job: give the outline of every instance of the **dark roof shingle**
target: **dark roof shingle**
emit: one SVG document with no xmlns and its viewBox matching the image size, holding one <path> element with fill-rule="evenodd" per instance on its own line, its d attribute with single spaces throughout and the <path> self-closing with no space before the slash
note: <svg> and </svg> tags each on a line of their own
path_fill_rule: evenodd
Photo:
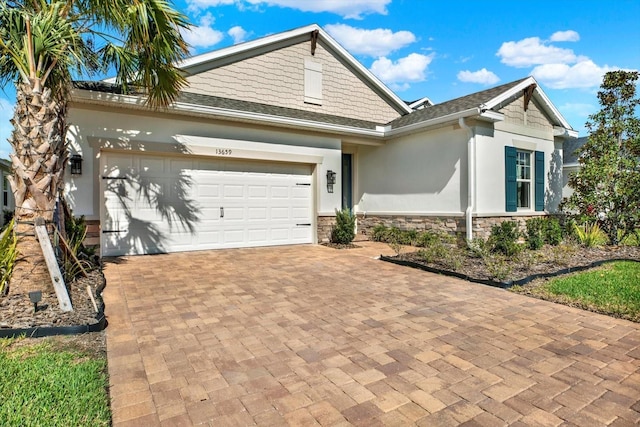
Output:
<svg viewBox="0 0 640 427">
<path fill-rule="evenodd" d="M 389 123 L 394 129 L 434 119 L 478 107 L 522 82 L 525 78 L 515 81 L 448 101 L 418 110 L 394 120 Z"/>
<path fill-rule="evenodd" d="M 271 105 L 253 102 L 187 92 L 180 92 L 177 102 L 252 113 L 317 122 L 327 124 L 373 130 L 377 127 L 385 124 L 339 116 Z M 121 88 L 113 84 L 102 82 L 76 81 L 73 86 L 78 89 L 117 94 L 123 94 Z M 129 91 L 133 95 L 139 95 L 141 92 Z"/>
</svg>

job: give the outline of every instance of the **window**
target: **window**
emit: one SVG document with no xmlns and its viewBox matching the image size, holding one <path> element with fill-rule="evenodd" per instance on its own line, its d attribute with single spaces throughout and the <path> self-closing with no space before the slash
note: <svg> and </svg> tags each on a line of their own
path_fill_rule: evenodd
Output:
<svg viewBox="0 0 640 427">
<path fill-rule="evenodd" d="M 305 58 L 304 63 L 304 102 L 318 105 L 322 105 L 322 91 L 323 87 L 322 83 L 322 64 Z"/>
<path fill-rule="evenodd" d="M 514 212 L 518 210 L 530 210 L 535 207 L 535 211 L 544 211 L 545 169 L 544 152 L 538 151 L 527 151 L 507 146 L 505 149 L 505 186 L 506 212 Z"/>
<path fill-rule="evenodd" d="M 516 163 L 516 174 L 517 196 L 516 200 L 517 202 L 517 208 L 531 208 L 531 152 L 528 152 L 517 150 Z"/>
<path fill-rule="evenodd" d="M 8 206 L 8 195 L 9 183 L 6 175 L 4 176 L 3 177 L 3 206 L 6 207 Z"/>
</svg>

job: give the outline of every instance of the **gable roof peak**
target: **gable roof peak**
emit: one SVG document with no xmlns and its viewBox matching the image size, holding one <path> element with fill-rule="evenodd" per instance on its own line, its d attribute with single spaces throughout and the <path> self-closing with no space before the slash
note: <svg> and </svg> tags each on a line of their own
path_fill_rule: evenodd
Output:
<svg viewBox="0 0 640 427">
<path fill-rule="evenodd" d="M 369 70 L 365 67 L 323 29 L 317 23 L 278 33 L 260 38 L 188 58 L 175 65 L 187 73 L 214 68 L 220 65 L 244 58 L 298 43 L 311 40 L 313 32 L 317 34 L 317 40 L 322 42 L 331 52 L 350 67 L 352 72 L 357 75 L 371 88 L 400 114 L 408 114 L 413 110 Z"/>
</svg>

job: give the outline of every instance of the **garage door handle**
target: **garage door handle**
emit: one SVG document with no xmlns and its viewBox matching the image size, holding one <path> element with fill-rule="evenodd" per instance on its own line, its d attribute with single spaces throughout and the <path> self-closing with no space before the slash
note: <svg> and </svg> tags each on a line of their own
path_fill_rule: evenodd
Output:
<svg viewBox="0 0 640 427">
<path fill-rule="evenodd" d="M 220 217 L 223 218 L 224 218 L 224 208 L 222 207 L 220 207 Z"/>
<path fill-rule="evenodd" d="M 300 224 L 296 224 L 296 226 L 311 226 L 311 223 L 298 223 Z"/>
</svg>

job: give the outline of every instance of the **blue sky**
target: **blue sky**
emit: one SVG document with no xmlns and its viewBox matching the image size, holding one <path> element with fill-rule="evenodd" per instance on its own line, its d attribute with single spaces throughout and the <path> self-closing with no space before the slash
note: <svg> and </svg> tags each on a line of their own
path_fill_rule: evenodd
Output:
<svg viewBox="0 0 640 427">
<path fill-rule="evenodd" d="M 189 17 L 195 28 L 184 36 L 192 46 L 193 54 L 202 53 L 271 34 L 315 23 L 319 24 L 361 62 L 405 100 L 414 100 L 425 96 L 438 103 L 531 75 L 536 78 L 545 92 L 571 125 L 584 137 L 587 116 L 598 111 L 597 92 L 603 73 L 616 69 L 640 70 L 640 0 L 495 0 L 488 2 L 464 0 L 178 0 L 174 4 Z M 9 134 L 14 94 L 13 88 L 5 88 L 0 94 L 0 157 L 7 157 L 10 148 L 6 140 Z"/>
</svg>

